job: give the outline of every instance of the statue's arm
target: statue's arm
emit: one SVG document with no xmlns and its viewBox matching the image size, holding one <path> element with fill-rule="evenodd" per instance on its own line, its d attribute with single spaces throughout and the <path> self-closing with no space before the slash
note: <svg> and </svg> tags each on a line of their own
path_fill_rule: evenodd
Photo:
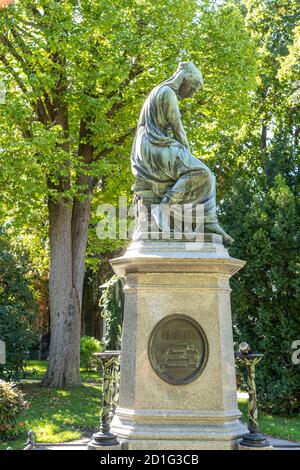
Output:
<svg viewBox="0 0 300 470">
<path fill-rule="evenodd" d="M 168 93 L 168 120 L 172 129 L 174 134 L 174 138 L 181 144 L 189 149 L 189 146 L 185 130 L 182 123 L 181 116 L 176 95 L 172 89 L 172 93 Z"/>
<path fill-rule="evenodd" d="M 185 130 L 182 124 L 181 119 L 177 120 L 174 120 L 171 124 L 175 139 L 184 146 L 188 148 L 189 148 L 189 146 Z"/>
</svg>

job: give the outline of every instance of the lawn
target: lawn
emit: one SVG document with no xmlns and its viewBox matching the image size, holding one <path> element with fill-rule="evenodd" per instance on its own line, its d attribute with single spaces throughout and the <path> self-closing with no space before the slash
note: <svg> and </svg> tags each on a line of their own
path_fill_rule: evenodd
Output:
<svg viewBox="0 0 300 470">
<path fill-rule="evenodd" d="M 4 450 L 8 447 L 15 449 L 20 449 L 24 448 L 28 431 L 33 429 L 37 442 L 58 442 L 69 441 L 79 439 L 86 433 L 90 435 L 96 429 L 99 424 L 101 408 L 101 373 L 94 371 L 88 371 L 80 369 L 83 386 L 64 390 L 48 389 L 42 387 L 37 383 L 30 383 L 30 381 L 40 381 L 43 377 L 46 371 L 47 365 L 47 361 L 32 361 L 26 361 L 24 378 L 18 385 L 25 395 L 26 400 L 30 402 L 30 407 L 25 416 L 24 423 L 24 433 L 19 439 L 12 441 L 0 442 L 0 450 Z"/>
<path fill-rule="evenodd" d="M 296 415 L 292 417 L 288 417 L 272 415 L 265 413 L 259 413 L 259 423 L 260 431 L 265 434 L 270 435 L 274 437 L 291 440 L 292 441 L 300 441 L 300 414 L 296 414 Z M 247 418 L 247 399 L 239 399 L 239 407 L 243 415 L 244 422 Z"/>
<path fill-rule="evenodd" d="M 37 442 L 59 442 L 75 440 L 80 438 L 86 434 L 90 434 L 96 429 L 99 424 L 101 407 L 101 385 L 85 384 L 79 387 L 61 390 L 43 388 L 38 384 L 29 384 L 23 383 L 18 386 L 24 393 L 27 399 L 30 403 L 30 407 L 27 411 L 24 420 L 24 434 L 18 439 L 14 441 L 8 441 L 0 443 L 0 450 L 4 450 L 8 447 L 15 449 L 20 449 L 24 448 L 28 431 L 32 429 L 34 431 Z"/>
<path fill-rule="evenodd" d="M 25 377 L 24 375 L 25 380 L 41 380 L 45 374 L 47 367 L 47 361 L 30 360 L 26 362 L 25 367 Z M 83 383 L 100 383 L 101 379 L 101 374 L 94 370 L 88 371 L 82 368 L 80 370 L 81 375 L 81 379 Z"/>
</svg>

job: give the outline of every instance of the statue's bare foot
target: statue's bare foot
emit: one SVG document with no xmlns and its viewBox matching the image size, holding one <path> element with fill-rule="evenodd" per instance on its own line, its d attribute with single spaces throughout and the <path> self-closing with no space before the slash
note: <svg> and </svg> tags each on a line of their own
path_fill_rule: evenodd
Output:
<svg viewBox="0 0 300 470">
<path fill-rule="evenodd" d="M 218 234 L 222 236 L 223 243 L 226 245 L 232 245 L 234 241 L 233 238 L 228 235 L 222 228 L 218 223 L 209 223 L 204 225 L 204 229 L 205 233 L 211 233 Z"/>
<path fill-rule="evenodd" d="M 152 206 L 151 212 L 152 216 L 154 219 L 157 225 L 162 231 L 163 232 L 169 233 L 171 231 L 169 223 L 169 218 L 166 213 L 167 212 L 163 211 L 159 204 Z"/>
</svg>

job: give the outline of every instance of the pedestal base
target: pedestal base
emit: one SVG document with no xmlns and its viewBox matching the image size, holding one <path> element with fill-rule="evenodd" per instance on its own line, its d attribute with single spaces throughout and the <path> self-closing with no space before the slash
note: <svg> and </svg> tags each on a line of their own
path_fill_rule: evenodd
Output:
<svg viewBox="0 0 300 470">
<path fill-rule="evenodd" d="M 269 444 L 270 445 L 257 447 L 242 445 L 240 440 L 239 442 L 238 440 L 237 445 L 238 450 L 255 451 L 263 450 L 261 451 L 270 450 L 274 450 L 273 446 Z"/>
<path fill-rule="evenodd" d="M 241 450 L 272 450 L 273 446 L 269 443 L 267 439 L 264 435 L 260 433 L 256 433 L 252 432 L 253 433 L 248 433 L 244 435 L 242 439 L 238 442 L 238 449 Z"/>
<path fill-rule="evenodd" d="M 245 262 L 231 258 L 222 244 L 221 236 L 206 234 L 203 242 L 148 240 L 133 242 L 123 257 L 111 261 L 116 274 L 125 278 L 125 306 L 122 343 L 120 401 L 110 429 L 125 443 L 123 448 L 148 450 L 165 449 L 199 450 L 204 449 L 236 449 L 236 442 L 247 430 L 240 420 L 241 414 L 237 407 L 237 398 L 230 303 L 229 278 L 243 266 Z M 150 339 L 157 324 L 174 316 L 185 317 L 199 326 L 205 337 L 205 364 L 197 376 L 189 382 L 171 383 L 164 379 L 166 367 L 184 373 L 184 368 L 192 368 L 203 351 L 198 350 L 189 328 L 161 329 L 162 342 L 169 342 L 161 353 L 163 360 L 156 371 L 150 359 Z"/>
<path fill-rule="evenodd" d="M 88 450 L 117 450 L 121 449 L 121 445 L 117 438 L 115 434 L 109 433 L 105 433 L 105 434 L 100 431 L 96 433 L 95 433 L 90 441 L 87 446 Z"/>
<path fill-rule="evenodd" d="M 135 441 L 130 439 L 129 441 L 124 441 L 123 445 L 122 450 L 144 450 L 142 451 L 155 450 L 187 451 L 194 450 L 237 450 L 236 441 L 213 441 L 209 440 L 205 441 L 191 441 L 161 440 L 139 440 Z"/>
<path fill-rule="evenodd" d="M 119 408 L 113 423 L 114 430 L 123 442 L 123 449 L 128 449 L 157 450 L 161 449 L 178 450 L 229 450 L 236 449 L 236 439 L 244 433 L 246 427 L 239 421 L 239 412 L 235 411 L 231 417 L 229 413 L 222 415 L 218 415 L 214 413 L 204 415 L 194 412 L 177 413 L 173 410 L 148 410 L 143 413 L 138 412 L 134 413 L 130 410 L 126 410 Z"/>
<path fill-rule="evenodd" d="M 95 442 L 91 441 L 90 441 L 87 446 L 88 450 L 106 451 L 113 450 L 121 450 L 122 448 L 122 443 L 118 442 L 117 444 L 113 445 L 100 445 Z"/>
</svg>

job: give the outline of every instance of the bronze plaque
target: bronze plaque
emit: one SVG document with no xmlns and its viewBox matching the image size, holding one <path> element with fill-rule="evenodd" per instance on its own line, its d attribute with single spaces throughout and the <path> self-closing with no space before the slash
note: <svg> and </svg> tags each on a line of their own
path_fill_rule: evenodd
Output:
<svg viewBox="0 0 300 470">
<path fill-rule="evenodd" d="M 205 366 L 208 354 L 208 346 L 206 337 L 200 325 L 190 317 L 183 315 L 170 315 L 162 320 L 156 325 L 151 334 L 148 347 L 148 352 L 151 364 L 154 370 L 160 378 L 171 384 L 180 385 L 188 384 L 196 379 L 200 374 Z"/>
</svg>

